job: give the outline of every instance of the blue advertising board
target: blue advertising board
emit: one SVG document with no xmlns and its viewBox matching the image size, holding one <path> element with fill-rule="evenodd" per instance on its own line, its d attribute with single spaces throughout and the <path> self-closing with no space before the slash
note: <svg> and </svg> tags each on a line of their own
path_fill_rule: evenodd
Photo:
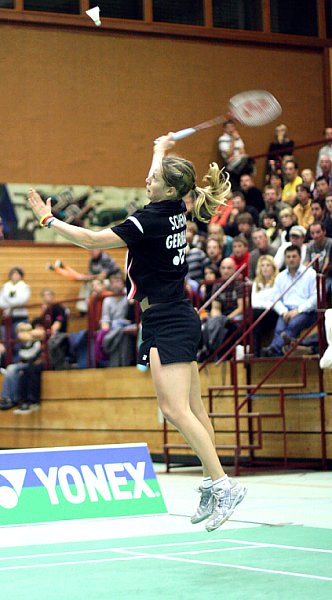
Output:
<svg viewBox="0 0 332 600">
<path fill-rule="evenodd" d="M 136 444 L 34 449 L 0 451 L 0 526 L 27 523 L 35 523 L 75 519 L 117 517 L 163 513 L 167 511 L 153 467 L 147 444 Z"/>
</svg>

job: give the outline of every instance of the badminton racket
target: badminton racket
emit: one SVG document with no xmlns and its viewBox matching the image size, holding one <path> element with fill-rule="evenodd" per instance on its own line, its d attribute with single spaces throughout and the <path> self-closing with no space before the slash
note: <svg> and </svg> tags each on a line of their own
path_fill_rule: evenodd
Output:
<svg viewBox="0 0 332 600">
<path fill-rule="evenodd" d="M 281 114 L 282 110 L 280 105 L 276 98 L 269 92 L 262 90 L 252 90 L 239 93 L 229 100 L 228 113 L 228 118 L 233 118 L 244 125 L 252 127 L 262 126 L 274 120 Z M 178 131 L 173 134 L 173 139 L 176 141 L 189 136 L 201 130 L 224 123 L 226 119 L 225 115 L 216 117 L 189 128 L 183 129 Z"/>
</svg>

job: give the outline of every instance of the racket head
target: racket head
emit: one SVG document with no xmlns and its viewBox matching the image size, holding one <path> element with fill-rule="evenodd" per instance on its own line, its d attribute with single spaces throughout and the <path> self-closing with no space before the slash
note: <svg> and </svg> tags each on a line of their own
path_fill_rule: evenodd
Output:
<svg viewBox="0 0 332 600">
<path fill-rule="evenodd" d="M 242 124 L 248 126 L 255 127 L 264 125 L 276 119 L 282 113 L 282 109 L 278 101 L 271 93 L 264 90 L 252 90 L 250 91 L 242 92 L 232 97 L 229 102 L 229 108 L 233 116 Z"/>
</svg>

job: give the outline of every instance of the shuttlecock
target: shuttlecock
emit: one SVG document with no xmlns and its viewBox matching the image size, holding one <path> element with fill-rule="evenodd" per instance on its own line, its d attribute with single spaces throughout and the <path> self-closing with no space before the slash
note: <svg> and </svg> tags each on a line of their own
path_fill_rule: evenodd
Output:
<svg viewBox="0 0 332 600">
<path fill-rule="evenodd" d="M 100 9 L 97 5 L 96 7 L 90 9 L 86 11 L 86 13 L 94 22 L 96 26 L 100 26 L 101 25 L 100 14 Z"/>
</svg>

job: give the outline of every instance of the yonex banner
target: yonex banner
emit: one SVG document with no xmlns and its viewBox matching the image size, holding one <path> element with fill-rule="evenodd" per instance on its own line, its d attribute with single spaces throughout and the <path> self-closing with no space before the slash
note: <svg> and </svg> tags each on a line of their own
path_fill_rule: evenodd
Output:
<svg viewBox="0 0 332 600">
<path fill-rule="evenodd" d="M 162 513 L 167 512 L 153 468 L 150 455 L 146 444 L 130 444 L 124 445 L 94 446 L 0 451 L 0 525 L 6 525 L 75 519 L 129 516 Z"/>
</svg>

